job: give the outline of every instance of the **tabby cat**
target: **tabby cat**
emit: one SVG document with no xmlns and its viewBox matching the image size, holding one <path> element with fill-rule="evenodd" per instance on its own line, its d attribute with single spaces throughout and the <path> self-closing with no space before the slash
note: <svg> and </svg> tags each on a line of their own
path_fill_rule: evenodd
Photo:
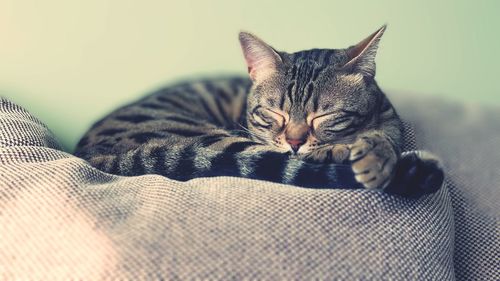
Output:
<svg viewBox="0 0 500 281">
<path fill-rule="evenodd" d="M 401 157 L 402 137 L 402 123 L 394 108 L 375 82 L 375 56 L 380 38 L 385 30 L 385 25 L 358 44 L 345 49 L 314 49 L 293 53 L 279 52 L 254 35 L 242 32 L 239 37 L 250 79 L 241 76 L 185 82 L 162 89 L 130 105 L 120 108 L 95 124 L 77 145 L 76 155 L 85 159 L 100 170 L 110 173 L 128 176 L 148 174 L 158 174 L 183 181 L 198 177 L 223 176 L 237 176 L 316 188 L 358 188 L 377 189 L 405 195 L 416 195 L 435 191 L 444 178 L 438 161 L 433 157 L 425 154 L 411 154 Z"/>
</svg>

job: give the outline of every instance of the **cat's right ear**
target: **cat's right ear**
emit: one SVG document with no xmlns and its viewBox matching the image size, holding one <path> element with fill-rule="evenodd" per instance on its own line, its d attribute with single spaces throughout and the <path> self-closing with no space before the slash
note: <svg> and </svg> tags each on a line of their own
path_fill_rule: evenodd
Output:
<svg viewBox="0 0 500 281">
<path fill-rule="evenodd" d="M 246 32 L 240 32 L 239 37 L 240 42 L 248 68 L 248 72 L 253 82 L 259 83 L 275 73 L 282 62 L 280 55 L 270 46 L 254 35 Z"/>
<path fill-rule="evenodd" d="M 368 77 L 375 77 L 375 58 L 380 40 L 386 28 L 386 24 L 376 31 L 362 41 L 357 44 L 346 49 L 346 53 L 349 60 L 342 68 L 346 70 L 354 71 L 362 74 Z"/>
</svg>

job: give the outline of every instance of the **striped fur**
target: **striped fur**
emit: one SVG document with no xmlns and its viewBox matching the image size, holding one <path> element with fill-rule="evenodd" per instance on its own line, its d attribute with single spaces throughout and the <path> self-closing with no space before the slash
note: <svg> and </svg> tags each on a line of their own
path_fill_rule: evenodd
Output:
<svg viewBox="0 0 500 281">
<path fill-rule="evenodd" d="M 158 174 L 183 181 L 198 177 L 223 176 L 237 176 L 312 187 L 326 187 L 351 188 L 359 185 L 355 182 L 349 165 L 328 165 L 308 163 L 296 158 L 291 158 L 288 152 L 250 138 L 244 126 L 245 108 L 246 98 L 252 84 L 247 78 L 231 77 L 195 82 L 183 83 L 159 91 L 133 104 L 119 109 L 95 124 L 79 143 L 75 154 L 87 160 L 94 166 L 109 173 L 129 176 L 147 174 Z M 314 175 L 315 181 L 307 180 Z"/>
<path fill-rule="evenodd" d="M 314 49 L 291 54 L 276 51 L 252 35 L 243 33 L 240 37 L 251 79 L 240 77 L 231 77 L 185 82 L 162 89 L 132 104 L 122 107 L 95 124 L 76 146 L 76 155 L 88 160 L 92 165 L 108 173 L 130 176 L 148 174 L 158 174 L 183 181 L 198 177 L 225 176 L 245 177 L 307 187 L 344 188 L 382 188 L 390 184 L 401 147 L 401 122 L 395 110 L 369 73 L 370 64 L 358 68 L 366 72 L 357 71 L 356 62 L 363 53 L 351 58 L 352 49 Z M 293 134 L 304 137 L 302 145 L 294 151 L 289 138 Z M 364 40 L 362 48 L 373 48 Z"/>
</svg>

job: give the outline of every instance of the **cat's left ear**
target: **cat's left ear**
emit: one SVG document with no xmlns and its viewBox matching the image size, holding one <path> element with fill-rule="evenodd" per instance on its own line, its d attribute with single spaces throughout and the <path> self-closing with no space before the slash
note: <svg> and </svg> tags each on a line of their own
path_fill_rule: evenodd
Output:
<svg viewBox="0 0 500 281">
<path fill-rule="evenodd" d="M 379 43 L 380 40 L 386 28 L 386 25 L 384 25 L 375 32 L 357 44 L 348 48 L 346 51 L 348 58 L 348 62 L 341 68 L 343 69 L 351 71 L 360 73 L 365 76 L 370 77 L 375 77 L 375 58 Z"/>
<path fill-rule="evenodd" d="M 278 52 L 266 43 L 251 33 L 244 32 L 240 32 L 239 37 L 240 42 L 247 65 L 250 78 L 255 82 L 260 82 L 277 72 L 278 68 L 283 62 Z"/>
</svg>

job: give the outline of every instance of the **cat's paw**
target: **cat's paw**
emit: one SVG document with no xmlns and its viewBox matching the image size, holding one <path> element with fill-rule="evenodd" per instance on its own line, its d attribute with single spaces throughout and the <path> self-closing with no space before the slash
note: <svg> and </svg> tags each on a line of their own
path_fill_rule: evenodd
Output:
<svg viewBox="0 0 500 281">
<path fill-rule="evenodd" d="M 416 197 L 435 192 L 442 186 L 444 179 L 444 174 L 442 166 L 439 159 L 430 153 L 426 152 L 412 152 L 403 155 L 396 165 L 394 178 L 384 191 L 388 192 L 388 193 L 401 195 L 407 197 Z"/>
<path fill-rule="evenodd" d="M 349 158 L 349 149 L 348 145 L 344 144 L 334 144 L 332 145 L 328 145 L 317 149 L 303 156 L 302 159 L 308 162 L 319 163 L 339 163 L 337 164 L 345 163 Z"/>
<path fill-rule="evenodd" d="M 394 173 L 394 168 L 398 159 L 396 152 L 391 143 L 383 136 L 377 133 L 373 133 L 373 134 L 361 136 L 350 147 L 350 153 L 349 158 L 353 172 L 354 172 L 356 181 L 363 185 L 366 189 L 382 189 L 390 183 Z"/>
</svg>

